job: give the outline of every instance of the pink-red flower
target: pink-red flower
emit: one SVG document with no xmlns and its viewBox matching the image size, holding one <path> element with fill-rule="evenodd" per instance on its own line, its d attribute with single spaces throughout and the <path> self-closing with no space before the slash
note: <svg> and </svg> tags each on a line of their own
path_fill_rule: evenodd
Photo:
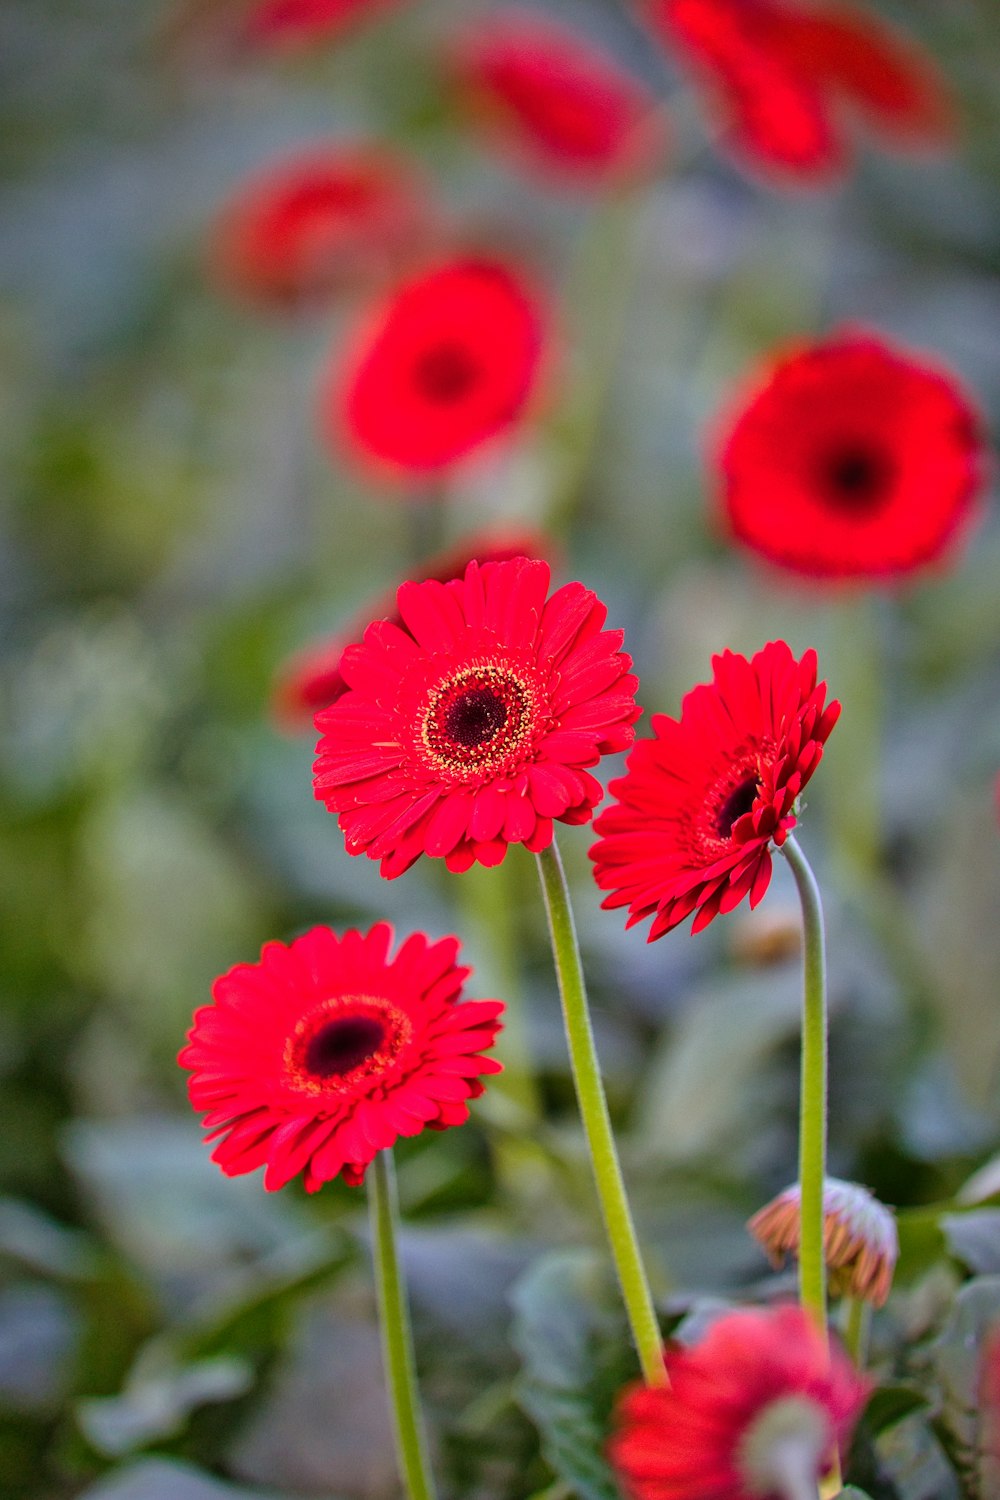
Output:
<svg viewBox="0 0 1000 1500">
<path fill-rule="evenodd" d="M 349 688 L 340 671 L 340 659 L 347 646 L 361 637 L 370 622 L 385 619 L 398 626 L 403 622 L 396 608 L 396 585 L 362 607 L 337 634 L 309 646 L 284 663 L 278 675 L 271 704 L 277 724 L 288 733 L 298 733 L 312 728 L 316 712 L 331 705 Z M 470 560 L 484 563 L 522 557 L 542 558 L 551 561 L 554 548 L 551 538 L 526 528 L 491 528 L 466 537 L 431 558 L 409 576 L 416 582 L 432 579 L 445 582 L 462 577 Z"/>
<path fill-rule="evenodd" d="M 432 220 L 426 189 L 406 162 L 381 146 L 329 144 L 313 146 L 268 165 L 240 184 L 221 212 L 211 250 L 216 277 L 223 286 L 254 301 L 283 308 L 312 303 L 342 290 L 363 288 L 397 273 L 427 240 Z"/>
<path fill-rule="evenodd" d="M 422 854 L 443 858 L 452 871 L 500 863 L 512 842 L 537 852 L 551 844 L 554 822 L 587 823 L 603 789 L 589 771 L 603 755 L 628 747 L 638 712 L 630 658 L 621 651 L 622 632 L 602 630 L 607 610 L 581 583 L 569 583 L 547 598 L 551 571 L 545 561 L 523 559 L 469 566 L 461 580 L 404 584 L 397 593 L 400 625 L 385 621 L 369 625 L 362 643 L 344 651 L 339 667 L 350 690 L 315 718 L 321 737 L 313 775 L 316 794 L 339 819 L 349 853 L 380 859 L 383 876 L 397 877 Z"/>
<path fill-rule="evenodd" d="M 635 177 L 653 169 L 662 155 L 665 139 L 663 116 L 652 94 L 601 50 L 560 24 L 514 8 L 489 15 L 464 37 L 452 54 L 452 71 L 470 113 L 502 149 L 528 168 L 593 188 Z"/>
<path fill-rule="evenodd" d="M 670 1386 L 628 1388 L 619 1402 L 608 1456 L 628 1500 L 775 1500 L 812 1493 L 846 1449 L 870 1388 L 836 1345 L 828 1351 L 823 1336 L 809 1315 L 798 1308 L 785 1306 L 774 1309 L 736 1311 L 720 1317 L 698 1345 L 665 1354 Z"/>
<path fill-rule="evenodd" d="M 973 515 L 987 469 L 985 445 L 976 409 L 955 378 L 872 335 L 848 332 L 819 343 L 772 356 L 736 402 L 720 439 L 717 459 L 724 523 L 737 539 L 766 558 L 795 572 L 815 577 L 876 579 L 902 576 L 944 557 L 955 545 Z"/>
<path fill-rule="evenodd" d="M 344 35 L 399 4 L 399 0 L 252 0 L 242 25 L 247 42 L 259 47 L 287 50 L 338 40 Z"/>
<path fill-rule="evenodd" d="M 200 1008 L 178 1061 L 191 1072 L 189 1095 L 215 1145 L 213 1158 L 228 1176 L 266 1167 L 264 1186 L 273 1191 L 302 1173 L 308 1192 L 339 1175 L 357 1186 L 375 1155 L 400 1137 L 461 1124 L 468 1118 L 468 1100 L 483 1093 L 482 1075 L 500 1072 L 500 1063 L 482 1055 L 494 1042 L 503 1005 L 495 1000 L 458 1003 L 469 969 L 457 965 L 459 942 L 454 936 L 432 943 L 421 933 L 412 934 L 391 958 L 392 927 L 380 921 L 366 935 L 352 929 L 339 938 L 327 927 L 316 927 L 288 945 L 273 941 L 264 946 L 259 964 L 239 964 L 213 983 L 213 1004 Z"/>
<path fill-rule="evenodd" d="M 817 684 L 817 657 L 811 650 L 798 662 L 785 642 L 773 642 L 749 659 L 729 651 L 713 659 L 714 682 L 696 687 L 683 700 L 680 720 L 654 714 L 651 724 L 655 738 L 637 742 L 623 776 L 609 785 L 616 802 L 603 811 L 594 824 L 599 840 L 590 851 L 598 887 L 609 892 L 604 907 L 629 907 L 628 927 L 653 914 L 649 940 L 657 939 L 695 912 L 694 933 L 748 896 L 752 907 L 762 899 L 772 876 L 771 844 L 780 846 L 796 823 L 795 802 L 817 767 L 841 706 L 836 701 L 825 706 L 826 684 Z"/>
<path fill-rule="evenodd" d="M 912 41 L 880 21 L 846 4 L 804 5 L 797 0 L 642 0 L 641 10 L 654 31 L 670 45 L 678 45 L 706 85 L 721 116 L 724 133 L 738 156 L 762 169 L 804 183 L 822 181 L 845 166 L 849 155 L 845 119 L 853 110 L 896 145 L 936 145 L 951 134 L 951 112 L 945 88 L 933 63 Z"/>
<path fill-rule="evenodd" d="M 545 320 L 538 297 L 522 275 L 499 261 L 463 257 L 410 277 L 368 315 L 332 372 L 322 400 L 323 425 L 334 444 L 346 446 L 358 460 L 396 478 L 433 475 L 510 429 L 524 413 L 540 379 L 545 343 Z"/>
<path fill-rule="evenodd" d="M 1000 1324 L 990 1330 L 983 1342 L 979 1374 L 979 1402 L 981 1418 L 981 1446 L 995 1463 L 1000 1467 Z"/>
</svg>

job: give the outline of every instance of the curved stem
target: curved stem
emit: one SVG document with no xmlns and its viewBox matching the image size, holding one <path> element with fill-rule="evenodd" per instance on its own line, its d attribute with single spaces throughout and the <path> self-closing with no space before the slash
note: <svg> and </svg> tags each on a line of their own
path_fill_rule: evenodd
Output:
<svg viewBox="0 0 1000 1500">
<path fill-rule="evenodd" d="M 394 1166 L 391 1149 L 378 1152 L 372 1164 L 372 1184 L 368 1194 L 384 1366 L 389 1390 L 398 1460 L 408 1500 L 435 1500 L 435 1491 L 426 1451 L 426 1444 L 420 1412 L 410 1320 L 398 1256 L 396 1227 L 398 1211 Z"/>
<path fill-rule="evenodd" d="M 648 1385 L 666 1383 L 662 1354 L 662 1341 L 620 1168 L 590 1020 L 584 978 L 567 885 L 557 846 L 554 841 L 538 858 L 576 1092 L 609 1241 L 643 1375 Z"/>
</svg>

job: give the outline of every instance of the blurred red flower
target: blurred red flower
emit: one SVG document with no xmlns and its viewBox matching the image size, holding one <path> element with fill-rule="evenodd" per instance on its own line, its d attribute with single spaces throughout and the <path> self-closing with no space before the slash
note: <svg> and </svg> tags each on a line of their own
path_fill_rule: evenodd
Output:
<svg viewBox="0 0 1000 1500">
<path fill-rule="evenodd" d="M 425 244 L 433 222 L 426 187 L 404 160 L 379 146 L 316 145 L 269 164 L 239 184 L 220 214 L 212 248 L 215 274 L 224 287 L 257 302 L 285 308 L 311 303 L 345 289 L 356 289 L 396 274 Z"/>
<path fill-rule="evenodd" d="M 837 1346 L 827 1350 L 824 1337 L 810 1316 L 798 1307 L 784 1306 L 773 1309 L 733 1311 L 719 1318 L 698 1345 L 665 1353 L 670 1386 L 628 1388 L 619 1401 L 608 1455 L 628 1500 L 772 1500 L 784 1496 L 812 1494 L 847 1445 L 869 1392 L 869 1385 Z"/>
<path fill-rule="evenodd" d="M 403 622 L 396 607 L 396 586 L 364 605 L 339 632 L 296 653 L 280 669 L 271 702 L 277 724 L 290 734 L 312 730 L 315 712 L 335 702 L 349 688 L 340 672 L 340 657 L 347 646 L 362 636 L 370 623 L 385 619 L 398 626 Z M 555 549 L 550 537 L 530 529 L 492 528 L 467 536 L 431 558 L 409 575 L 415 583 L 434 578 L 443 583 L 462 576 L 471 560 L 483 563 L 509 560 L 516 557 L 542 558 L 551 561 Z"/>
<path fill-rule="evenodd" d="M 423 854 L 444 859 L 452 871 L 500 863 L 512 842 L 537 852 L 551 844 L 554 822 L 587 823 L 604 790 L 586 768 L 632 743 L 637 708 L 630 658 L 621 651 L 622 632 L 602 630 L 607 611 L 593 593 L 574 581 L 547 598 L 550 570 L 544 561 L 519 558 L 507 562 L 471 563 L 460 581 L 405 583 L 396 595 L 402 625 L 378 621 L 341 658 L 341 673 L 351 689 L 315 718 L 321 738 L 314 770 L 315 795 L 338 817 L 348 852 L 380 859 L 383 877 L 398 877 Z"/>
<path fill-rule="evenodd" d="M 980 1359 L 979 1382 L 979 1404 L 981 1419 L 981 1448 L 996 1464 L 1000 1466 L 1000 1324 L 990 1330 L 983 1342 Z"/>
<path fill-rule="evenodd" d="M 322 400 L 323 422 L 332 440 L 342 441 L 355 456 L 393 478 L 439 473 L 509 428 L 522 416 L 539 382 L 544 352 L 544 320 L 538 298 L 520 274 L 495 260 L 460 258 L 412 276 L 370 312 L 343 356 L 338 358 Z"/>
<path fill-rule="evenodd" d="M 465 1123 L 469 1100 L 484 1092 L 480 1076 L 501 1071 L 501 1064 L 480 1054 L 493 1045 L 503 1005 L 497 1000 L 457 1003 L 470 970 L 456 965 L 459 943 L 453 936 L 432 944 L 421 932 L 409 936 L 391 960 L 392 927 L 382 921 L 365 934 L 352 929 L 339 938 L 327 927 L 316 927 L 289 944 L 267 943 L 257 964 L 239 964 L 213 983 L 214 1004 L 199 1008 L 178 1062 L 193 1073 L 188 1087 L 193 1108 L 204 1112 L 208 1139 L 220 1138 L 212 1156 L 227 1175 L 240 1175 L 266 1165 L 264 1187 L 278 1190 L 301 1172 L 310 1193 L 338 1175 L 357 1186 L 376 1153 L 403 1136 Z"/>
<path fill-rule="evenodd" d="M 774 563 L 812 577 L 874 579 L 903 575 L 942 557 L 969 523 L 986 474 L 987 460 L 981 424 L 973 404 L 955 379 L 870 334 L 849 332 L 769 359 L 727 421 L 714 463 L 721 478 L 721 502 L 727 527 L 737 539 Z"/>
<path fill-rule="evenodd" d="M 618 800 L 594 821 L 599 840 L 590 850 L 597 886 L 610 893 L 602 903 L 605 908 L 629 907 L 628 927 L 655 913 L 648 940 L 659 938 L 695 911 L 694 933 L 747 897 L 754 908 L 764 895 L 772 874 L 771 844 L 781 845 L 796 823 L 795 800 L 816 769 L 841 707 L 835 700 L 825 707 L 826 683 L 817 684 L 817 655 L 811 650 L 796 662 L 787 643 L 770 642 L 750 660 L 729 650 L 713 659 L 713 683 L 697 686 L 684 697 L 680 720 L 654 714 L 651 723 L 655 738 L 638 742 L 628 759 L 625 776 L 610 783 L 609 792 Z"/>
<path fill-rule="evenodd" d="M 486 16 L 452 51 L 452 72 L 469 111 L 499 146 L 527 168 L 597 188 L 636 177 L 654 169 L 662 155 L 666 137 L 664 116 L 650 92 L 601 50 L 563 26 L 516 8 Z"/>
<path fill-rule="evenodd" d="M 640 0 L 642 14 L 668 45 L 680 44 L 716 100 L 726 134 L 739 157 L 767 170 L 805 183 L 822 181 L 845 165 L 847 153 L 843 127 L 845 111 L 854 110 L 899 147 L 942 145 L 952 134 L 953 118 L 946 88 L 933 62 L 914 42 L 884 23 L 848 5 L 803 6 L 794 0 Z"/>
<path fill-rule="evenodd" d="M 243 24 L 244 35 L 251 44 L 267 48 L 294 49 L 318 42 L 328 42 L 399 4 L 401 0 L 255 0 L 249 6 Z"/>
</svg>

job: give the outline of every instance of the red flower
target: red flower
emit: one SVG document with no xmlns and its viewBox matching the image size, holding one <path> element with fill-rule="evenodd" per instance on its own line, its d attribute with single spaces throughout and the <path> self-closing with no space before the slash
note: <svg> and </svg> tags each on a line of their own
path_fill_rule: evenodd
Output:
<svg viewBox="0 0 1000 1500">
<path fill-rule="evenodd" d="M 315 793 L 339 819 L 349 853 L 378 858 L 385 878 L 399 876 L 422 854 L 445 858 L 450 870 L 500 863 L 512 842 L 537 852 L 551 844 L 553 820 L 586 823 L 603 792 L 586 768 L 632 743 L 637 679 L 629 673 L 631 659 L 620 650 L 622 633 L 601 630 L 607 610 L 581 583 L 568 583 L 547 599 L 550 572 L 546 562 L 523 559 L 468 567 L 462 580 L 403 584 L 397 596 L 401 625 L 378 621 L 341 658 L 341 671 L 351 690 L 315 718 L 321 734 L 314 775 Z"/>
<path fill-rule="evenodd" d="M 983 1342 L 979 1374 L 979 1404 L 981 1415 L 981 1447 L 1000 1466 L 1000 1324 L 990 1330 Z"/>
<path fill-rule="evenodd" d="M 340 671 L 340 657 L 348 645 L 361 636 L 372 621 L 384 619 L 398 626 L 403 622 L 396 608 L 396 587 L 361 608 L 336 636 L 330 637 L 299 652 L 281 667 L 272 702 L 278 725 L 291 734 L 311 729 L 316 711 L 329 706 L 349 689 Z M 553 548 L 549 539 L 540 533 L 524 530 L 493 529 L 473 534 L 431 558 L 413 574 L 413 581 L 437 580 L 443 582 L 462 577 L 469 562 L 505 561 L 519 556 L 551 559 Z"/>
<path fill-rule="evenodd" d="M 364 324 L 333 376 L 323 400 L 323 420 L 333 439 L 342 438 L 362 461 L 368 460 L 397 476 L 438 472 L 512 426 L 523 412 L 538 381 L 543 353 L 543 321 L 533 293 L 507 266 L 488 260 L 458 259 L 407 280 Z"/>
<path fill-rule="evenodd" d="M 605 810 L 594 823 L 601 840 L 590 851 L 598 887 L 611 893 L 602 904 L 608 908 L 629 906 L 628 927 L 655 912 L 648 940 L 657 939 L 696 911 L 693 933 L 749 896 L 752 908 L 762 899 L 771 878 L 771 844 L 781 845 L 796 822 L 795 801 L 815 770 L 841 707 L 834 701 L 824 708 L 826 684 L 816 684 L 817 658 L 811 650 L 797 663 L 785 642 L 773 642 L 749 660 L 729 651 L 713 659 L 714 682 L 696 687 L 684 697 L 680 720 L 657 714 L 651 720 L 655 738 L 638 742 L 628 760 L 625 775 L 609 785 L 618 802 Z"/>
<path fill-rule="evenodd" d="M 348 287 L 363 285 L 397 270 L 427 235 L 430 219 L 425 192 L 406 163 L 379 147 L 315 146 L 264 168 L 239 186 L 220 216 L 212 254 L 219 279 L 227 287 L 253 300 L 285 306 L 319 298 Z"/>
<path fill-rule="evenodd" d="M 838 1451 L 844 1452 L 868 1395 L 869 1385 L 836 1346 L 828 1352 L 822 1335 L 809 1315 L 797 1307 L 784 1306 L 773 1309 L 736 1311 L 718 1318 L 699 1345 L 665 1354 L 670 1386 L 627 1388 L 617 1407 L 615 1431 L 608 1448 L 611 1463 L 629 1500 L 776 1500 L 779 1496 L 814 1494 L 818 1481 L 830 1471 Z"/>
<path fill-rule="evenodd" d="M 679 42 L 715 96 L 734 150 L 755 164 L 807 181 L 820 181 L 844 165 L 846 156 L 842 117 L 846 108 L 854 108 L 898 145 L 938 144 L 951 133 L 951 113 L 944 86 L 931 61 L 910 41 L 891 28 L 850 7 L 836 4 L 805 8 L 789 0 L 644 0 L 644 12 L 653 28 L 669 42 Z"/>
<path fill-rule="evenodd" d="M 199 1008 L 179 1063 L 192 1071 L 188 1092 L 195 1110 L 204 1112 L 208 1139 L 219 1139 L 212 1156 L 228 1176 L 266 1167 L 264 1187 L 277 1190 L 301 1172 L 310 1193 L 338 1175 L 356 1186 L 376 1153 L 403 1136 L 465 1123 L 469 1100 L 482 1093 L 481 1075 L 500 1072 L 501 1064 L 480 1054 L 493 1045 L 503 1007 L 499 1001 L 457 1003 L 470 970 L 456 965 L 459 943 L 453 936 L 432 944 L 421 932 L 409 937 L 390 960 L 391 927 L 383 921 L 364 934 L 352 929 L 339 938 L 328 928 L 318 926 L 286 946 L 278 941 L 265 944 L 259 964 L 239 964 L 213 983 L 214 1004 Z"/>
<path fill-rule="evenodd" d="M 250 7 L 244 22 L 244 33 L 250 44 L 268 48 L 295 49 L 317 42 L 333 41 L 348 31 L 398 4 L 400 0 L 256 0 Z"/>
<path fill-rule="evenodd" d="M 955 379 L 868 335 L 851 333 L 771 359 L 741 402 L 720 446 L 722 502 L 729 529 L 741 541 L 773 562 L 809 576 L 870 579 L 902 575 L 942 557 L 966 527 L 985 475 L 986 456 L 977 413 Z"/>
<path fill-rule="evenodd" d="M 528 166 L 594 186 L 647 172 L 655 165 L 664 145 L 663 119 L 651 94 L 602 52 L 557 23 L 514 9 L 490 17 L 471 32 L 454 52 L 454 75 L 469 105 L 500 144 Z"/>
</svg>

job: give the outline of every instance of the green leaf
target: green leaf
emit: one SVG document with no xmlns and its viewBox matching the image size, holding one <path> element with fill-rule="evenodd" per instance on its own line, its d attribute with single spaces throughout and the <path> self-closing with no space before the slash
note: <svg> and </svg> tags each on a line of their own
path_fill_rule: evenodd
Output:
<svg viewBox="0 0 1000 1500">
<path fill-rule="evenodd" d="M 1000 1326 L 1000 1276 L 984 1276 L 972 1280 L 959 1290 L 951 1316 L 934 1346 L 935 1366 L 942 1393 L 940 1430 L 966 1480 L 971 1494 L 979 1500 L 989 1500 L 993 1493 L 990 1478 L 985 1472 L 987 1462 L 981 1446 L 979 1390 L 983 1343 L 988 1333 Z"/>
<path fill-rule="evenodd" d="M 589 1251 L 548 1254 L 529 1269 L 513 1289 L 514 1322 L 512 1339 L 523 1363 L 518 1389 L 519 1401 L 540 1429 L 543 1453 L 558 1477 L 582 1500 L 618 1500 L 619 1493 L 604 1454 L 611 1401 L 627 1379 L 637 1373 L 624 1321 L 601 1259 Z"/>
<path fill-rule="evenodd" d="M 978 1209 L 973 1211 L 945 1215 L 941 1220 L 941 1228 L 945 1236 L 950 1253 L 976 1275 L 992 1275 L 1000 1273 L 1000 1209 Z"/>
<path fill-rule="evenodd" d="M 874 1436 L 884 1432 L 915 1412 L 928 1406 L 927 1398 L 914 1387 L 898 1384 L 882 1386 L 875 1391 L 868 1403 L 865 1413 L 865 1421 Z"/>
<path fill-rule="evenodd" d="M 279 1496 L 224 1483 L 188 1464 L 153 1458 L 132 1463 L 105 1476 L 79 1496 L 79 1500 L 282 1500 Z"/>
<path fill-rule="evenodd" d="M 851 1485 L 842 1489 L 835 1498 L 835 1500 L 872 1500 L 872 1497 L 865 1491 L 855 1486 Z"/>
</svg>

